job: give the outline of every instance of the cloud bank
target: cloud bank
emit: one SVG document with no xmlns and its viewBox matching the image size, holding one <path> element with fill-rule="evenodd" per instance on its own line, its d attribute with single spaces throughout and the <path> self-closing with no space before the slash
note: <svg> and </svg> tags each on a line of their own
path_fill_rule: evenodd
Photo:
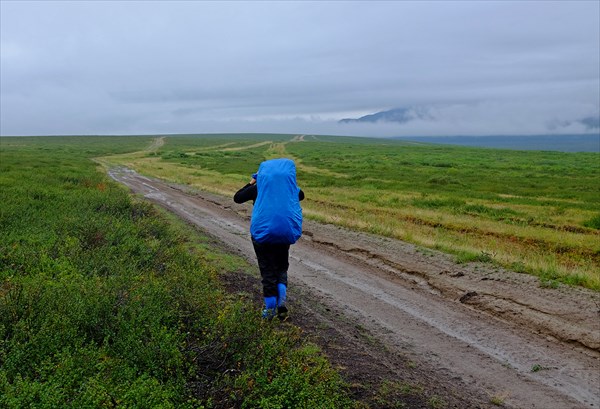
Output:
<svg viewBox="0 0 600 409">
<path fill-rule="evenodd" d="M 600 3 L 585 1 L 543 2 L 48 2 L 1 2 L 0 135 L 55 134 L 101 134 L 261 132 L 391 136 L 588 133 L 599 132 L 593 125 L 600 114 Z M 427 113 L 404 123 L 340 124 L 339 119 L 364 115 L 396 107 Z"/>
</svg>

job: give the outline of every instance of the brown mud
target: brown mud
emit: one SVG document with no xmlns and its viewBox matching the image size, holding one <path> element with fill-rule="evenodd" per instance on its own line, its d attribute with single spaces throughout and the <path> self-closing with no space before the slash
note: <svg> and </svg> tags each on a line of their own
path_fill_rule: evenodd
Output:
<svg viewBox="0 0 600 409">
<path fill-rule="evenodd" d="M 398 398 L 411 407 L 487 408 L 492 407 L 559 409 L 600 407 L 600 293 L 573 287 L 544 288 L 536 277 L 508 271 L 485 263 L 456 264 L 450 256 L 399 241 L 305 220 L 303 237 L 290 251 L 290 297 L 291 320 L 317 342 L 349 383 L 356 397 L 373 407 L 386 407 L 380 397 Z M 221 242 L 230 251 L 255 262 L 248 231 L 251 205 L 237 205 L 229 198 L 197 191 L 142 176 L 127 168 L 109 170 L 109 175 L 139 194 L 173 212 Z M 227 282 L 235 289 L 234 283 L 243 281 L 258 288 L 258 278 L 243 274 Z M 425 392 L 419 394 L 419 384 Z"/>
</svg>

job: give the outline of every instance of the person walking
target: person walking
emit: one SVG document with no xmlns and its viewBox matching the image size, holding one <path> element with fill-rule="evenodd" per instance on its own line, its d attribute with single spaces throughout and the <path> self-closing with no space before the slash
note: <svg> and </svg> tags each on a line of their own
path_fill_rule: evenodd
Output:
<svg viewBox="0 0 600 409">
<path fill-rule="evenodd" d="M 299 202 L 304 199 L 304 192 L 297 186 L 295 162 L 286 158 L 280 158 L 265 161 L 261 163 L 257 173 L 253 174 L 249 183 L 236 192 L 233 199 L 237 203 L 243 203 L 252 200 L 254 204 L 252 211 L 250 233 L 262 280 L 264 302 L 265 306 L 262 313 L 262 317 L 270 320 L 276 316 L 283 321 L 288 318 L 287 297 L 287 276 L 289 265 L 289 249 L 300 237 L 302 233 L 302 210 Z"/>
</svg>

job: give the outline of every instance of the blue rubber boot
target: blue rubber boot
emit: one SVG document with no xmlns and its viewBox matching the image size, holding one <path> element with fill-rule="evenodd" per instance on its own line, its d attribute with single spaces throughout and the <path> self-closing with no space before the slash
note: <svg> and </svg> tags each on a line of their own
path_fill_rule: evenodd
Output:
<svg viewBox="0 0 600 409">
<path fill-rule="evenodd" d="M 264 299 L 265 305 L 265 309 L 263 309 L 262 314 L 262 318 L 265 319 L 270 320 L 276 316 L 277 298 L 278 297 L 273 296 L 271 297 L 265 297 Z"/>
<path fill-rule="evenodd" d="M 286 305 L 287 297 L 287 285 L 280 283 L 278 285 L 278 289 L 277 312 L 277 317 L 282 321 L 287 320 L 288 316 L 288 310 Z"/>
<path fill-rule="evenodd" d="M 277 305 L 278 307 L 287 305 L 286 304 L 287 298 L 287 287 L 285 284 L 279 283 L 277 286 L 278 290 L 278 294 Z"/>
</svg>

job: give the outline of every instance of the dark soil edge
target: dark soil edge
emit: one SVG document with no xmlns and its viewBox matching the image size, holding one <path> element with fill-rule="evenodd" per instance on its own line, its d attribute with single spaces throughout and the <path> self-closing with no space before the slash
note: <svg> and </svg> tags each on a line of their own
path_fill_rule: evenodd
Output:
<svg viewBox="0 0 600 409">
<path fill-rule="evenodd" d="M 490 398 L 473 393 L 460 379 L 447 379 L 441 374 L 436 378 L 436 369 L 411 361 L 408 357 L 391 352 L 365 329 L 346 315 L 320 303 L 317 296 L 303 288 L 290 288 L 289 297 L 290 319 L 283 324 L 274 321 L 274 325 L 295 325 L 301 329 L 306 340 L 318 345 L 333 367 L 337 370 L 348 385 L 348 391 L 352 398 L 357 401 L 360 407 L 377 409 L 390 408 L 409 408 L 422 409 L 449 408 L 464 409 L 495 408 L 499 407 L 490 403 Z M 232 272 L 221 274 L 220 279 L 229 294 L 251 294 L 258 315 L 262 307 L 260 280 L 258 273 L 254 272 Z"/>
</svg>

